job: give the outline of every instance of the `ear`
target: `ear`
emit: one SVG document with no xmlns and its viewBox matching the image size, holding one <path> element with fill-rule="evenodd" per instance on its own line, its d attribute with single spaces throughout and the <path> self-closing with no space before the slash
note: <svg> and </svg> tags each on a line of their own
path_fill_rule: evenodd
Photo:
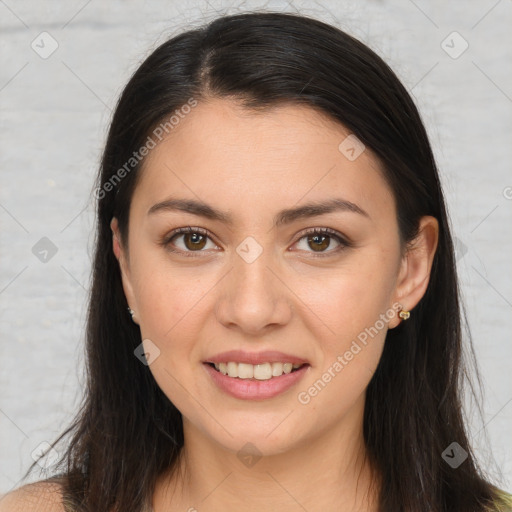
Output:
<svg viewBox="0 0 512 512">
<path fill-rule="evenodd" d="M 423 216 L 420 220 L 418 234 L 414 240 L 410 243 L 402 259 L 394 295 L 394 302 L 399 302 L 405 310 L 411 311 L 418 303 L 426 292 L 430 278 L 430 274 L 434 257 L 438 243 L 439 226 L 436 218 L 431 216 Z M 389 328 L 396 327 L 401 321 L 397 314 L 389 323 Z"/>
<path fill-rule="evenodd" d="M 123 288 L 127 302 L 130 308 L 135 311 L 134 315 L 132 317 L 133 321 L 138 324 L 137 315 L 137 304 L 131 281 L 129 263 L 127 255 L 127 250 L 124 245 L 120 235 L 117 218 L 113 217 L 110 224 L 113 234 L 113 251 L 119 263 L 120 267 Z"/>
</svg>

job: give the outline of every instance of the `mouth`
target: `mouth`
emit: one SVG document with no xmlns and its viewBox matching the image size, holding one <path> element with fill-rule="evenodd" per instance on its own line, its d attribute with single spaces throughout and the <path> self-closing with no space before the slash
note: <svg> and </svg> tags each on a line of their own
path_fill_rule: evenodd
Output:
<svg viewBox="0 0 512 512">
<path fill-rule="evenodd" d="M 242 363 L 222 363 L 204 362 L 203 367 L 217 389 L 234 398 L 242 400 L 263 400 L 273 398 L 293 388 L 308 372 L 310 367 L 309 363 L 296 364 L 294 369 L 290 362 L 284 369 L 285 363 L 266 363 L 255 365 L 252 375 L 250 371 L 253 366 Z M 277 375 L 270 375 L 269 367 L 277 366 L 271 371 Z M 241 370 L 241 375 L 237 375 L 237 370 Z M 279 365 L 283 366 L 281 370 Z"/>
</svg>

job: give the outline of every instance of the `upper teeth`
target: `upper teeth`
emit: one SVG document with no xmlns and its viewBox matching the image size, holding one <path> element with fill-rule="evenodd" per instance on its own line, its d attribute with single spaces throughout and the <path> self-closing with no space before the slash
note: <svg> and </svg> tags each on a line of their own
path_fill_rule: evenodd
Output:
<svg viewBox="0 0 512 512">
<path fill-rule="evenodd" d="M 225 375 L 232 377 L 237 377 L 243 379 L 247 379 L 254 378 L 258 380 L 266 380 L 280 376 L 284 373 L 286 374 L 290 373 L 292 369 L 299 368 L 302 364 L 282 363 L 278 362 L 272 363 L 264 363 L 255 365 L 244 363 L 229 362 L 225 363 L 215 363 L 215 368 Z"/>
</svg>

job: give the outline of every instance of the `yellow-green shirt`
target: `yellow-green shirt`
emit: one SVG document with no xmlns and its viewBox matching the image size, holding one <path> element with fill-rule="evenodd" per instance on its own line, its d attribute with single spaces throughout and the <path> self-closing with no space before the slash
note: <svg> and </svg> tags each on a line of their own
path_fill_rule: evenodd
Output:
<svg viewBox="0 0 512 512">
<path fill-rule="evenodd" d="M 493 508 L 488 511 L 491 512 L 512 512 L 512 495 L 500 489 L 495 488 L 498 495 L 498 499 L 496 500 Z"/>
</svg>

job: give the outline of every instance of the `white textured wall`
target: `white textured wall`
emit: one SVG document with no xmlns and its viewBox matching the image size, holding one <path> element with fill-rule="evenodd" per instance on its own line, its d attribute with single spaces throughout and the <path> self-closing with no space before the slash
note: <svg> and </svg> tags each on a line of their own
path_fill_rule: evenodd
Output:
<svg viewBox="0 0 512 512">
<path fill-rule="evenodd" d="M 484 421 L 497 466 L 488 465 L 503 489 L 512 490 L 512 232 L 512 40 L 512 0 L 489 0 L 462 2 L 392 0 L 348 2 L 336 0 L 311 2 L 236 2 L 94 1 L 47 2 L 4 0 L 0 2 L 1 51 L 0 82 L 1 123 L 0 128 L 1 183 L 0 190 L 0 493 L 14 487 L 31 461 L 31 452 L 43 441 L 52 441 L 68 422 L 80 397 L 85 300 L 91 261 L 94 216 L 90 193 L 111 111 L 117 97 L 132 71 L 151 48 L 186 25 L 196 25 L 215 16 L 217 11 L 231 13 L 265 6 L 277 10 L 297 10 L 339 25 L 370 45 L 392 66 L 415 97 L 428 128 L 442 175 L 455 234 L 459 241 L 459 269 L 478 360 L 485 386 Z M 485 464 L 489 464 L 482 424 L 472 418 L 472 437 Z M 44 263 L 33 254 L 33 246 L 46 236 L 58 250 Z M 48 32 L 58 44 L 57 50 L 44 60 L 31 47 L 32 40 L 40 52 L 51 50 L 51 39 L 41 42 L 41 32 Z M 458 57 L 466 42 L 470 46 Z"/>
</svg>

